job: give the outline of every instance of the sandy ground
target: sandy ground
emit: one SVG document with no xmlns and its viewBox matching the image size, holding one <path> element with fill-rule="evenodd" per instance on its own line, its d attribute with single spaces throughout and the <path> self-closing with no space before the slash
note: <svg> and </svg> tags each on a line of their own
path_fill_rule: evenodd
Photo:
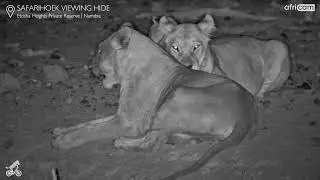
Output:
<svg viewBox="0 0 320 180">
<path fill-rule="evenodd" d="M 123 21 L 131 21 L 142 33 L 147 33 L 151 23 L 150 19 L 136 19 L 131 15 L 146 8 L 146 4 L 129 4 L 124 2 L 120 5 L 112 5 L 111 11 L 103 14 L 102 19 L 86 20 L 70 20 L 58 21 L 30 19 L 10 19 L 6 16 L 1 16 L 0 29 L 0 71 L 8 73 L 20 81 L 21 90 L 2 93 L 0 97 L 0 179 L 47 180 L 52 180 L 51 168 L 58 168 L 61 180 L 82 180 L 93 179 L 97 180 L 116 179 L 127 180 L 156 179 L 184 167 L 192 162 L 204 151 L 208 148 L 208 143 L 204 142 L 200 144 L 168 146 L 158 152 L 139 152 L 116 149 L 112 146 L 112 140 L 92 142 L 71 150 L 56 150 L 50 147 L 50 129 L 59 126 L 67 126 L 114 114 L 118 105 L 119 89 L 104 90 L 98 79 L 93 78 L 84 67 L 90 60 L 95 49 L 97 42 L 106 37 L 116 30 Z M 251 33 L 254 37 L 280 39 L 287 43 L 290 47 L 293 66 L 291 77 L 284 88 L 267 96 L 265 103 L 260 105 L 259 112 L 259 122 L 255 129 L 255 135 L 249 138 L 238 147 L 223 152 L 215 157 L 203 169 L 183 179 L 250 180 L 320 180 L 320 77 L 320 25 L 303 25 L 295 22 L 290 24 L 276 23 L 263 31 Z M 42 67 L 49 64 L 58 64 L 68 71 L 69 77 L 66 81 L 57 83 L 52 86 L 47 85 Z M 64 59 L 58 59 L 52 56 L 38 56 L 24 57 L 21 53 L 23 49 L 44 50 L 56 49 L 63 55 Z M 233 19 L 218 19 L 219 26 L 224 28 L 257 24 L 256 22 Z M 5 175 L 6 167 L 17 159 L 21 164 L 19 168 L 23 174 L 20 178 L 13 176 L 8 179 Z M 12 58 L 24 63 L 21 67 L 12 67 L 7 63 Z"/>
</svg>

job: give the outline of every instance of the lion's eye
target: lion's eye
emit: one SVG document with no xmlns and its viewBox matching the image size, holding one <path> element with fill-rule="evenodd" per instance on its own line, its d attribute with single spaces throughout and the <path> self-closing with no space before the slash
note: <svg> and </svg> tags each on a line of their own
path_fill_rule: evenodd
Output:
<svg viewBox="0 0 320 180">
<path fill-rule="evenodd" d="M 180 52 L 180 50 L 178 46 L 172 45 L 174 46 L 171 46 L 172 49 L 177 52 Z"/>
<path fill-rule="evenodd" d="M 97 53 L 100 55 L 102 52 L 102 50 L 100 48 Z"/>
<path fill-rule="evenodd" d="M 193 48 L 193 52 L 194 51 L 200 48 L 201 45 L 200 44 L 196 44 Z"/>
</svg>

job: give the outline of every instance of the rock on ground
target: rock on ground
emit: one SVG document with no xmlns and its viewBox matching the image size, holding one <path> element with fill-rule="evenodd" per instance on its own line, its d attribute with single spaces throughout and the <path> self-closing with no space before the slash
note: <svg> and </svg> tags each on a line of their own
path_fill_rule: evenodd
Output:
<svg viewBox="0 0 320 180">
<path fill-rule="evenodd" d="M 43 67 L 43 69 L 46 80 L 52 82 L 52 83 L 65 82 L 66 82 L 68 78 L 69 80 L 69 76 L 67 72 L 62 66 L 56 65 L 47 65 Z"/>
<path fill-rule="evenodd" d="M 21 87 L 19 81 L 14 77 L 10 74 L 6 73 L 1 73 L 0 76 L 0 94 L 2 94 L 4 92 L 20 90 Z"/>
</svg>

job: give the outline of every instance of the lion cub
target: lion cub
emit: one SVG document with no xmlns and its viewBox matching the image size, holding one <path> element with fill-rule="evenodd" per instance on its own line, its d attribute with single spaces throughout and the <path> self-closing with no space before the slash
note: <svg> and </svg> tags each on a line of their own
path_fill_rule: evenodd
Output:
<svg viewBox="0 0 320 180">
<path fill-rule="evenodd" d="M 162 16 L 158 22 L 154 20 L 149 35 L 151 39 L 157 43 L 184 65 L 195 70 L 199 70 L 224 75 L 235 81 L 241 85 L 256 97 L 263 98 L 265 92 L 281 87 L 287 79 L 290 73 L 290 65 L 287 45 L 280 41 L 274 40 L 265 41 L 250 37 L 244 36 L 230 36 L 211 39 L 211 35 L 216 29 L 215 23 L 212 16 L 207 14 L 198 24 L 186 23 L 179 24 L 171 17 Z"/>
</svg>

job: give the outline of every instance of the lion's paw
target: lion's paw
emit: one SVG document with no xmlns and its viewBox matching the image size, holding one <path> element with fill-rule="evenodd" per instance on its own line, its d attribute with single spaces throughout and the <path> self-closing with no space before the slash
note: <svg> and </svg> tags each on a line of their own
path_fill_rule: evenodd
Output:
<svg viewBox="0 0 320 180">
<path fill-rule="evenodd" d="M 134 149 L 138 147 L 142 144 L 145 139 L 145 137 L 137 139 L 135 138 L 136 139 L 131 138 L 121 137 L 119 138 L 114 140 L 114 142 L 113 142 L 115 147 L 117 148 L 124 149 Z"/>
<path fill-rule="evenodd" d="M 160 150 L 167 141 L 167 135 L 158 131 L 151 131 L 145 136 L 145 140 L 141 145 L 140 147 L 146 151 L 150 151 L 155 152 Z"/>
<path fill-rule="evenodd" d="M 114 146 L 117 148 L 134 150 L 135 151 L 148 151 L 146 152 L 154 151 L 158 151 L 166 141 L 166 136 L 162 135 L 160 135 L 160 133 L 156 131 L 151 131 L 153 132 L 148 133 L 145 137 L 137 139 L 123 137 L 117 138 L 119 139 L 114 140 Z"/>
</svg>

